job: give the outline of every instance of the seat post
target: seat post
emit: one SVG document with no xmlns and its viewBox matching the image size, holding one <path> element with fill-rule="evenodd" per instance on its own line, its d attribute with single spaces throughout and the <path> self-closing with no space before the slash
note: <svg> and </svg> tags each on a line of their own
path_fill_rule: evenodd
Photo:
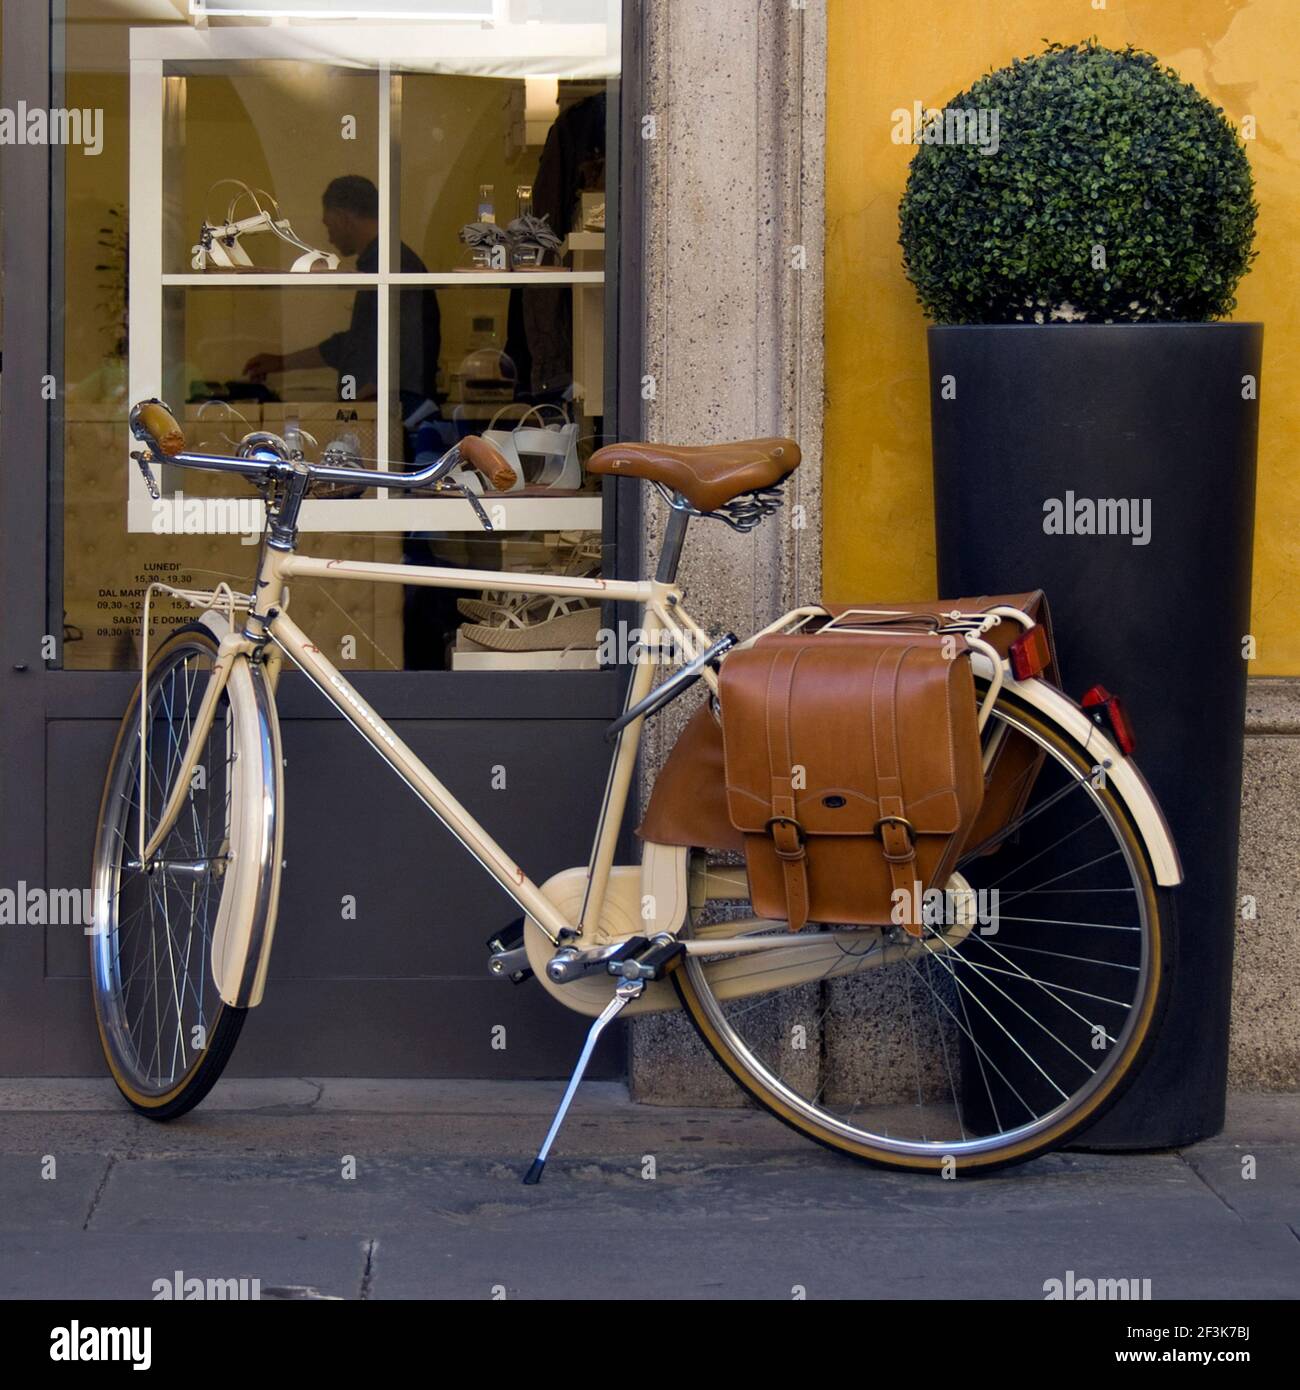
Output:
<svg viewBox="0 0 1300 1390">
<path fill-rule="evenodd" d="M 655 577 L 658 582 L 672 584 L 675 580 L 691 514 L 681 493 L 674 493 Z"/>
</svg>

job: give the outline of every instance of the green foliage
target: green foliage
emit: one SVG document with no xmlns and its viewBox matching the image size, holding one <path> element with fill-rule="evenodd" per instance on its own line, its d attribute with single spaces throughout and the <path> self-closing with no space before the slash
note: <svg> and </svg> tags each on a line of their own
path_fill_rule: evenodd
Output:
<svg viewBox="0 0 1300 1390">
<path fill-rule="evenodd" d="M 1150 54 L 1134 49 L 1115 51 L 1091 43 L 1049 46 L 1043 53 L 984 76 L 946 109 L 997 112 L 996 151 L 985 154 L 978 143 L 920 143 L 899 209 L 905 269 L 928 316 L 945 324 L 1087 319 L 1092 322 L 1203 321 L 1231 313 L 1236 285 L 1251 263 L 1256 214 L 1250 165 L 1236 132 L 1224 113 Z"/>
</svg>

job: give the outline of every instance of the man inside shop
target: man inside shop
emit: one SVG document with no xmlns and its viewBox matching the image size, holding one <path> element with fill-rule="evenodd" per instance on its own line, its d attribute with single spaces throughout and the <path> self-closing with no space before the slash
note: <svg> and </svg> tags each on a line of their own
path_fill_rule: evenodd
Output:
<svg viewBox="0 0 1300 1390">
<path fill-rule="evenodd" d="M 339 401 L 377 399 L 378 329 L 378 291 L 359 288 L 354 295 L 349 325 L 319 343 L 286 353 L 260 352 L 249 359 L 243 370 L 252 382 L 263 383 L 269 375 L 299 369 L 330 367 L 337 373 Z M 436 381 L 441 344 L 440 315 L 436 293 L 430 285 L 398 291 L 398 391 L 409 460 L 411 435 L 422 419 L 438 415 Z M 379 266 L 379 192 L 370 178 L 353 174 L 334 178 L 322 193 L 322 220 L 331 245 L 343 256 L 356 256 L 356 272 L 377 273 Z M 445 666 L 445 647 L 459 620 L 453 590 L 406 587 L 404 609 L 404 652 L 406 669 L 436 669 Z M 426 564 L 438 564 L 426 540 L 412 537 L 406 543 L 408 561 Z M 426 266 L 412 248 L 401 243 L 398 269 L 403 273 L 426 273 Z"/>
<path fill-rule="evenodd" d="M 366 288 L 355 293 L 349 326 L 317 344 L 284 354 L 260 352 L 246 362 L 244 372 L 255 382 L 265 381 L 267 375 L 296 369 L 329 366 L 338 373 L 340 399 L 374 400 L 377 395 L 377 290 Z M 404 420 L 435 397 L 440 341 L 440 317 L 436 293 L 429 287 L 400 291 L 399 326 L 399 389 Z M 357 273 L 378 272 L 379 194 L 374 182 L 361 175 L 346 175 L 333 179 L 322 194 L 322 220 L 331 245 L 343 256 L 355 256 Z M 424 273 L 427 269 L 419 256 L 405 243 L 400 244 L 399 270 L 403 273 Z"/>
</svg>

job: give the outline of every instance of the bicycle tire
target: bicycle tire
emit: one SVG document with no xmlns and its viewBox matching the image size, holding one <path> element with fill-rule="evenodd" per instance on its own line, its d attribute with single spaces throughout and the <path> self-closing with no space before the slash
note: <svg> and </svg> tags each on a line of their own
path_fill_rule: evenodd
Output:
<svg viewBox="0 0 1300 1390">
<path fill-rule="evenodd" d="M 791 1128 L 824 1146 L 883 1169 L 980 1175 L 1025 1162 L 1071 1142 L 1115 1106 L 1138 1075 L 1154 1041 L 1167 1003 L 1177 945 L 1177 920 L 1171 891 L 1157 885 L 1140 837 L 1126 808 L 1107 784 L 1094 790 L 1105 802 L 1139 869 L 1151 922 L 1150 934 L 1155 958 L 1149 972 L 1137 1026 L 1096 1094 L 1035 1134 L 977 1153 L 902 1153 L 863 1139 L 849 1138 L 840 1128 L 791 1103 L 789 1089 L 719 1025 L 723 1006 L 708 992 L 706 968 L 700 957 L 692 958 L 672 976 L 680 1001 L 707 1049 L 740 1086 L 762 1107 Z M 1091 763 L 1073 739 L 1027 706 L 1004 693 L 996 704 L 1068 758 L 1080 773 L 1088 769 Z"/>
<path fill-rule="evenodd" d="M 161 891 L 167 945 L 180 947 L 166 916 L 169 884 L 156 888 L 128 860 L 132 803 L 126 790 L 138 777 L 140 688 L 138 684 L 119 728 L 107 770 L 97 823 L 92 882 L 96 887 L 97 915 L 102 902 L 107 921 L 98 922 L 89 942 L 91 986 L 99 1041 L 115 1085 L 135 1111 L 156 1121 L 169 1121 L 190 1111 L 206 1097 L 228 1064 L 249 1010 L 222 1001 L 213 980 L 208 915 L 214 904 L 205 896 L 198 936 L 189 922 L 185 963 L 193 956 L 202 982 L 192 991 L 177 985 L 173 969 L 174 1031 L 181 1040 L 201 1025 L 203 1042 L 165 1077 L 160 1058 L 158 1077 L 144 1073 L 138 1040 L 132 1040 L 127 996 L 144 965 L 135 965 L 123 986 L 123 937 L 131 923 L 122 921 L 122 906 L 127 890 L 145 884 L 150 919 Z M 197 659 L 196 666 L 216 660 L 219 636 L 203 622 L 190 622 L 170 633 L 151 655 L 147 676 L 151 712 L 162 702 L 163 681 L 172 680 L 172 709 L 179 708 L 174 674 L 189 655 Z M 200 849 L 194 787 L 190 791 L 192 850 Z M 175 836 L 185 841 L 184 814 L 163 845 L 163 854 Z M 223 706 L 243 698 L 232 684 L 222 697 Z M 229 862 L 249 847 L 227 846 Z M 224 766 L 227 778 L 237 759 L 228 752 Z M 233 881 L 222 873 L 219 892 L 225 893 Z M 233 719 L 222 731 L 229 751 Z M 224 834 L 228 841 L 230 812 L 226 802 Z M 154 986 L 155 1008 L 166 996 Z M 161 721 L 151 714 L 148 727 L 151 733 Z M 219 710 L 210 739 L 222 721 Z M 197 681 L 186 697 L 191 700 L 197 692 Z M 198 1005 L 189 1013 L 191 993 Z M 224 797 L 228 783 L 218 789 Z"/>
</svg>

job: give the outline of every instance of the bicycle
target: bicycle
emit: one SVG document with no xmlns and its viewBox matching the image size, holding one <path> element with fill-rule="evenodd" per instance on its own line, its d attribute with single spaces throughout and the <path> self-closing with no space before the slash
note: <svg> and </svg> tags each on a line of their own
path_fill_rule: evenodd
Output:
<svg viewBox="0 0 1300 1390">
<path fill-rule="evenodd" d="M 986 638 L 999 622 L 1029 633 L 1035 620 L 1015 608 L 950 614 L 945 628 L 970 645 L 985 765 L 1000 745 L 1018 739 L 1041 766 L 1027 800 L 978 844 L 964 849 L 950 884 L 965 905 L 915 935 L 897 927 L 805 926 L 746 915 L 745 864 L 698 846 L 645 842 L 640 865 L 613 863 L 644 721 L 702 679 L 715 695 L 728 652 L 827 617 L 820 605 L 797 608 L 746 640 L 712 637 L 688 612 L 675 578 L 689 522 L 709 517 L 746 531 L 774 512 L 799 455 L 790 440 L 684 449 L 614 445 L 588 467 L 651 481 L 671 504 L 656 576 L 638 581 L 343 561 L 297 555 L 299 505 L 313 485 L 337 483 L 455 493 L 483 512 L 473 492 L 450 475 L 467 464 L 497 478 L 505 461 L 489 442 L 469 436 L 420 472 L 401 473 L 306 461 L 272 433 L 251 432 L 232 456 L 187 453 L 181 429 L 160 401 L 131 409 L 134 456 L 155 496 L 154 463 L 241 475 L 263 490 L 267 522 L 250 591 L 153 588 L 188 601 L 201 613 L 144 656 L 141 684 L 124 717 L 105 782 L 94 851 L 91 977 L 100 1040 L 119 1091 L 140 1114 L 165 1121 L 196 1106 L 216 1082 L 265 987 L 280 884 L 285 799 L 274 690 L 287 657 L 515 902 L 522 918 L 489 942 L 491 973 L 520 982 L 533 976 L 563 1004 L 595 1020 L 528 1182 L 537 1181 L 600 1033 L 615 1016 L 683 1008 L 720 1063 L 757 1102 L 809 1138 L 878 1165 L 915 1171 L 985 1172 L 1062 1146 L 1113 1105 L 1140 1069 L 1162 1014 L 1176 938 L 1172 893 L 1182 870 L 1158 805 L 1116 734 L 1049 683 L 1014 667 Z M 345 579 L 636 604 L 643 618 L 622 712 L 610 727 L 612 754 L 589 861 L 536 885 L 355 690 L 287 613 L 290 581 Z M 1002 896 L 996 933 L 986 932 L 973 905 L 995 890 Z M 845 1021 L 828 1044 L 820 1026 L 831 1011 Z M 665 651 L 677 669 L 655 685 Z"/>
</svg>

